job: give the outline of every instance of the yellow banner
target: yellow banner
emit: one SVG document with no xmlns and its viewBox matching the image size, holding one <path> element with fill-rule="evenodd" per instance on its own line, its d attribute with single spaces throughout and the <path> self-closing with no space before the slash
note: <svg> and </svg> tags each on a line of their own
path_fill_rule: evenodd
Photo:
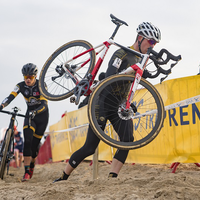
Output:
<svg viewBox="0 0 200 200">
<path fill-rule="evenodd" d="M 49 127 L 51 133 L 50 136 L 51 140 L 52 154 L 52 158 L 53 162 L 62 160 L 69 159 L 72 153 L 79 149 L 84 143 L 86 139 L 88 127 L 87 106 L 83 107 L 78 110 L 67 113 L 65 115 L 59 122 Z M 114 149 L 106 144 L 102 142 L 100 142 L 99 147 L 99 160 L 112 160 Z M 88 160 L 92 160 L 92 156 L 90 156 L 86 158 Z M 69 131 L 64 131 L 66 130 L 71 130 Z M 83 126 L 80 125 L 85 125 Z"/>
<path fill-rule="evenodd" d="M 181 106 L 182 104 L 175 106 L 180 106 L 166 111 L 166 115 L 164 125 L 156 139 L 146 146 L 140 149 L 130 151 L 127 162 L 146 163 L 171 163 L 175 162 L 190 163 L 200 162 L 200 137 L 199 130 L 200 122 L 199 124 L 200 116 L 200 104 L 199 102 L 200 98 L 194 98 L 192 105 L 190 100 L 186 100 L 200 94 L 200 75 L 170 80 L 166 81 L 161 84 L 156 85 L 156 87 L 160 93 L 163 99 L 165 107 L 167 106 L 184 100 L 185 105 Z"/>
<path fill-rule="evenodd" d="M 146 146 L 135 150 L 131 150 L 127 159 L 127 162 L 134 163 L 171 163 L 175 162 L 190 163 L 200 162 L 200 138 L 199 134 L 200 106 L 200 97 L 197 96 L 200 94 L 200 76 L 194 76 L 170 80 L 169 80 L 155 86 L 162 96 L 166 110 L 164 126 L 156 139 Z M 81 147 L 84 143 L 86 138 L 88 126 L 80 126 L 88 123 L 87 112 L 87 105 L 78 110 L 71 112 L 65 114 L 67 115 L 56 124 L 50 126 L 51 138 L 53 161 L 68 159 L 72 153 Z M 99 149 L 99 160 L 111 160 L 116 150 L 102 142 L 100 142 Z M 71 131 L 64 132 L 65 129 L 72 129 Z M 86 159 L 92 159 L 92 156 Z"/>
<path fill-rule="evenodd" d="M 67 125 L 67 112 L 64 117 L 62 117 L 60 121 L 57 123 L 51 126 L 50 127 L 50 137 L 52 153 L 52 160 L 55 161 L 59 161 L 64 160 L 69 158 L 71 154 L 70 144 L 68 139 L 69 137 L 68 132 L 62 130 L 66 129 Z"/>
</svg>

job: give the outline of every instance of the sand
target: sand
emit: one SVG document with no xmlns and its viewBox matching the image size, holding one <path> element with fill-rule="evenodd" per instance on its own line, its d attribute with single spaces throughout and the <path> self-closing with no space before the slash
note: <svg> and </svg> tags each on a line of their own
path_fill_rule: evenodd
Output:
<svg viewBox="0 0 200 200">
<path fill-rule="evenodd" d="M 61 162 L 57 163 L 40 165 L 36 165 L 32 179 L 26 182 L 20 182 L 24 172 L 23 168 L 18 169 L 11 167 L 9 172 L 15 176 L 6 175 L 4 180 L 0 180 L 0 199 L 11 200 L 29 199 L 34 200 L 61 200 L 65 199 L 76 200 L 135 200 L 133 199 L 142 200 L 150 200 L 154 199 L 161 200 L 165 199 L 169 200 L 178 199 L 189 199 L 193 200 L 200 199 L 200 168 L 193 164 L 180 164 L 175 174 L 171 172 L 170 165 L 134 164 L 136 165 L 128 164 L 124 165 L 118 178 L 108 178 L 110 166 L 107 162 L 99 162 L 98 179 L 93 180 L 93 168 L 90 164 L 90 162 L 82 162 L 73 173 L 67 181 L 52 183 L 52 181 L 60 176 L 66 164 L 65 162 Z"/>
</svg>

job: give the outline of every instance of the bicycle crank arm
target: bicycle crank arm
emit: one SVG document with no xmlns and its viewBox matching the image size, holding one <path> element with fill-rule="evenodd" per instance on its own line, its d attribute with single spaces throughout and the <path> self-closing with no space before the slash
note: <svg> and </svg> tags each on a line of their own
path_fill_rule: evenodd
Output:
<svg viewBox="0 0 200 200">
<path fill-rule="evenodd" d="M 75 101 L 74 101 L 76 105 L 78 105 L 80 100 L 81 94 L 82 91 L 80 90 L 76 96 L 75 99 Z"/>
<path fill-rule="evenodd" d="M 76 105 L 78 105 L 80 100 L 80 97 L 85 94 L 86 94 L 89 89 L 89 80 L 85 79 L 86 80 L 83 80 L 77 84 L 74 92 L 75 100 L 73 98 L 72 101 L 74 101 Z"/>
</svg>

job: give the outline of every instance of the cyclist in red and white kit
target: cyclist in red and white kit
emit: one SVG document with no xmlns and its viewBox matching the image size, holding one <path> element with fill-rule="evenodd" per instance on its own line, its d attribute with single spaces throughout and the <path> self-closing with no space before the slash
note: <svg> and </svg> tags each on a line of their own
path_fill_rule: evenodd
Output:
<svg viewBox="0 0 200 200">
<path fill-rule="evenodd" d="M 93 131 L 89 125 L 89 127 L 86 140 L 84 145 L 71 156 L 61 177 L 55 180 L 54 182 L 65 180 L 67 180 L 72 171 L 88 156 L 92 155 L 95 151 L 99 144 L 100 140 Z M 147 53 L 148 48 L 151 47 L 153 48 L 161 39 L 161 33 L 159 29 L 151 23 L 147 22 L 143 22 L 138 26 L 137 31 L 137 35 L 135 43 L 129 48 L 144 54 Z M 111 58 L 109 62 L 105 77 L 107 77 L 118 73 L 139 62 L 140 58 L 125 50 L 121 48 L 116 51 Z M 115 130 L 119 130 L 117 132 L 119 136 L 124 132 L 127 132 L 127 135 L 132 135 L 133 132 L 133 124 L 131 120 L 125 120 L 119 119 L 118 115 L 116 109 L 116 113 L 112 115 L 113 117 L 112 119 L 108 118 L 114 127 Z M 112 161 L 111 168 L 109 175 L 109 177 L 117 177 L 120 170 L 125 162 L 128 155 L 129 150 L 117 150 Z M 143 78 L 147 78 L 151 74 L 146 70 L 144 69 Z M 102 122 L 102 127 L 105 127 L 105 124 L 108 117 L 103 116 L 102 118 L 105 119 L 105 122 Z M 117 120 L 121 120 L 116 123 L 114 117 L 118 117 Z M 123 126 L 123 130 L 118 127 L 120 123 L 122 128 Z M 132 140 L 134 140 L 133 136 L 132 136 Z"/>
</svg>

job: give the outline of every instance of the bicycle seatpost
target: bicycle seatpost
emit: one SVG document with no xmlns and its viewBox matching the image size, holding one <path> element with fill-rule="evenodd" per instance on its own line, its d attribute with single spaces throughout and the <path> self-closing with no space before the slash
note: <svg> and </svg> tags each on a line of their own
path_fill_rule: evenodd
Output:
<svg viewBox="0 0 200 200">
<path fill-rule="evenodd" d="M 116 23 L 117 26 L 116 27 L 111 37 L 110 38 L 110 39 L 114 39 L 115 36 L 120 26 L 121 25 Z"/>
<path fill-rule="evenodd" d="M 128 24 L 126 22 L 119 19 L 112 14 L 110 14 L 110 17 L 113 19 L 111 20 L 115 25 L 116 23 L 116 27 L 111 37 L 110 38 L 110 39 L 114 39 L 115 36 L 120 26 L 124 24 L 124 25 L 128 26 Z"/>
</svg>

